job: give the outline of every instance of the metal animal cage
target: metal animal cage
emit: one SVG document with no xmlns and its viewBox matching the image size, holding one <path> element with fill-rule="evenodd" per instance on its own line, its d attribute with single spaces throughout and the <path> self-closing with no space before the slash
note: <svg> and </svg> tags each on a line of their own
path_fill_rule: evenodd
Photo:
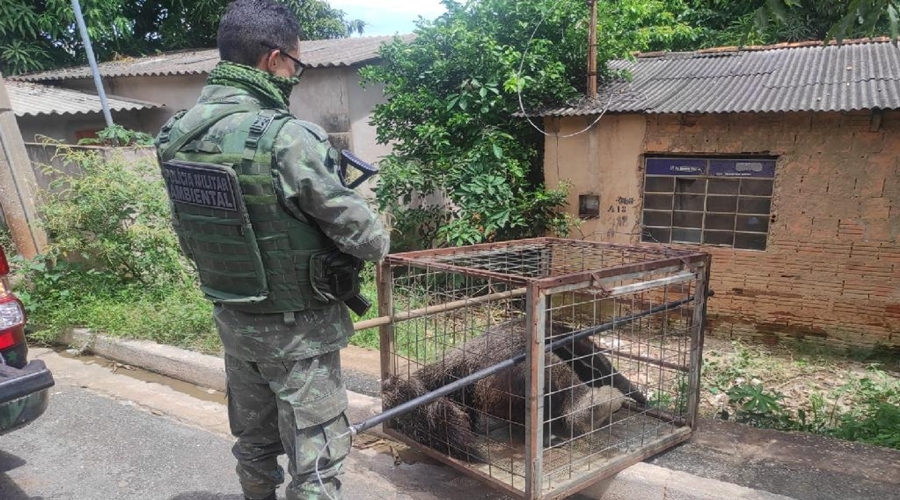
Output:
<svg viewBox="0 0 900 500">
<path fill-rule="evenodd" d="M 564 498 L 635 463 L 689 439 L 696 425 L 710 256 L 662 247 L 623 246 L 574 240 L 540 239 L 391 255 L 380 266 L 378 276 L 380 316 L 391 316 L 391 323 L 380 327 L 384 409 L 391 408 L 477 372 L 479 379 L 384 425 L 388 435 L 516 497 L 528 499 Z M 506 361 L 503 369 L 483 377 L 483 370 Z"/>
</svg>

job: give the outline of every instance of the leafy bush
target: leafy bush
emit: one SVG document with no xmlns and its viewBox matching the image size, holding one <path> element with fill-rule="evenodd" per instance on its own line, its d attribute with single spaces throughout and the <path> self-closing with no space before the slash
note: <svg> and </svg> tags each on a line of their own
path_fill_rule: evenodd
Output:
<svg viewBox="0 0 900 500">
<path fill-rule="evenodd" d="M 191 281 L 193 277 L 186 260 L 182 258 L 176 237 L 170 226 L 170 211 L 163 183 L 154 160 L 149 157 L 130 162 L 120 151 L 115 150 L 109 159 L 97 151 L 75 149 L 59 145 L 59 153 L 64 162 L 78 165 L 79 175 L 68 175 L 58 171 L 53 172 L 57 177 L 51 184 L 51 191 L 46 193 L 41 215 L 42 223 L 51 240 L 44 254 L 52 263 L 65 259 L 76 269 L 91 272 L 95 277 L 91 281 L 99 280 L 120 285 L 139 285 L 150 291 L 164 288 L 170 283 Z"/>
<path fill-rule="evenodd" d="M 60 158 L 78 173 L 70 175 L 47 167 L 54 179 L 49 190 L 43 193 L 41 221 L 51 240 L 43 254 L 33 260 L 15 259 L 16 273 L 24 277 L 17 290 L 27 308 L 38 337 L 50 341 L 64 328 L 77 326 L 95 329 L 109 334 L 151 339 L 171 344 L 217 350 L 217 342 L 211 317 L 211 306 L 196 289 L 196 278 L 190 263 L 181 255 L 176 237 L 170 226 L 170 211 L 162 180 L 153 158 L 130 160 L 120 151 L 87 150 L 56 144 Z"/>
<path fill-rule="evenodd" d="M 81 2 L 85 21 L 99 62 L 153 54 L 158 52 L 215 46 L 219 22 L 229 0 L 174 1 L 170 0 L 92 0 Z M 6 75 L 87 64 L 79 30 L 73 28 L 72 8 L 68 0 L 1 0 L 0 6 L 0 71 Z M 344 11 L 331 7 L 327 0 L 280 0 L 290 8 L 299 20 L 305 39 L 341 38 L 364 32 L 366 22 L 349 18 Z"/>
<path fill-rule="evenodd" d="M 730 402 L 736 406 L 735 421 L 748 424 L 758 427 L 771 428 L 780 428 L 791 427 L 791 419 L 782 406 L 784 395 L 777 392 L 765 390 L 761 384 L 744 384 L 736 384 L 726 392 Z"/>
<path fill-rule="evenodd" d="M 148 133 L 130 130 L 125 128 L 120 125 L 113 125 L 99 132 L 97 138 L 88 138 L 79 140 L 79 145 L 96 145 L 112 147 L 137 146 L 149 146 L 153 144 L 153 137 Z"/>
</svg>

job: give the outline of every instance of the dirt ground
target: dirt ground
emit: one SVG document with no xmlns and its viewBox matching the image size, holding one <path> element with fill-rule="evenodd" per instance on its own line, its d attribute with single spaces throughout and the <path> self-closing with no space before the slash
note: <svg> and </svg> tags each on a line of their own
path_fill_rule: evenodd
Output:
<svg viewBox="0 0 900 500">
<path fill-rule="evenodd" d="M 853 381 L 871 375 L 869 368 L 874 366 L 883 373 L 883 382 L 897 385 L 900 380 L 900 358 L 871 351 L 839 352 L 822 347 L 799 344 L 781 347 L 767 347 L 748 342 L 706 337 L 703 356 L 703 394 L 701 400 L 701 415 L 709 417 L 717 415 L 727 403 L 729 397 L 724 393 L 733 386 L 747 384 L 759 385 L 767 391 L 773 391 L 783 395 L 781 402 L 782 406 L 795 412 L 801 408 L 808 412 L 811 408 L 811 398 L 819 394 L 823 397 L 828 409 L 833 409 L 836 404 L 839 413 L 852 405 L 855 395 L 849 389 Z"/>
</svg>

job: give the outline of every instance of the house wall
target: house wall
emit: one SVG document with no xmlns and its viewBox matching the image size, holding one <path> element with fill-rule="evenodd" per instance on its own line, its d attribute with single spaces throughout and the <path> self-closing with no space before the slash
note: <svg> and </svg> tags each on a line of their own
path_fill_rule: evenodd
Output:
<svg viewBox="0 0 900 500">
<path fill-rule="evenodd" d="M 335 147 L 344 148 L 349 147 L 350 141 L 349 98 L 346 77 L 346 68 L 329 68 L 305 71 L 302 76 L 300 83 L 294 90 L 291 97 L 291 112 L 300 119 L 314 123 L 322 127 L 328 132 Z"/>
<path fill-rule="evenodd" d="M 113 95 L 163 104 L 162 108 L 147 111 L 142 130 L 155 136 L 166 121 L 180 110 L 189 108 L 195 105 L 206 80 L 206 75 L 178 75 L 163 77 L 124 77 L 107 79 L 107 93 Z"/>
<path fill-rule="evenodd" d="M 45 136 L 55 140 L 71 144 L 77 143 L 76 132 L 84 130 L 101 130 L 106 128 L 106 123 L 101 113 L 94 113 L 90 114 L 70 115 L 49 115 L 17 117 L 17 122 L 25 142 L 41 142 L 42 140 L 39 136 Z M 144 115 L 149 110 L 131 110 L 133 111 L 112 112 L 114 122 L 127 128 L 138 130 L 144 129 L 147 122 Z"/>
<path fill-rule="evenodd" d="M 363 90 L 359 85 L 358 66 L 308 69 L 301 77 L 301 82 L 294 90 L 291 97 L 291 110 L 298 118 L 315 123 L 326 129 L 336 147 L 353 150 L 359 157 L 374 161 L 389 152 L 391 148 L 375 144 L 375 129 L 367 124 L 374 105 L 385 102 L 381 86 Z M 113 95 L 164 104 L 162 109 L 145 111 L 141 130 L 155 135 L 166 120 L 182 109 L 190 108 L 195 104 L 207 79 L 207 75 L 175 75 L 169 76 L 116 77 L 104 79 L 106 93 Z M 95 93 L 93 81 L 89 79 L 54 82 L 59 86 Z"/>
<path fill-rule="evenodd" d="M 291 102 L 291 110 L 298 118 L 321 125 L 328 133 L 333 146 L 339 149 L 348 149 L 365 161 L 375 164 L 384 156 L 390 153 L 391 147 L 377 144 L 377 133 L 375 128 L 369 124 L 371 115 L 376 105 L 385 102 L 382 85 L 364 89 L 360 86 L 359 66 L 310 70 L 304 73 L 300 84 L 293 92 Z M 364 196 L 371 197 L 376 178 L 358 189 Z"/>
<path fill-rule="evenodd" d="M 571 236 L 591 240 L 629 244 L 634 241 L 634 235 L 639 235 L 641 214 L 640 207 L 642 180 L 640 172 L 640 163 L 647 126 L 647 120 L 642 115 L 606 115 L 591 132 L 558 141 L 550 136 L 546 140 L 545 163 L 545 179 L 549 186 L 558 186 L 560 181 L 570 182 L 569 205 L 571 213 L 578 215 L 579 195 L 600 195 L 600 218 L 585 220 L 580 228 Z M 563 136 L 573 134 L 585 128 L 594 121 L 596 117 L 582 117 L 560 120 L 548 120 L 548 132 L 556 132 Z"/>
<path fill-rule="evenodd" d="M 350 99 L 349 113 L 352 137 L 352 150 L 360 157 L 371 163 L 376 164 L 384 157 L 392 152 L 392 147 L 388 144 L 377 144 L 377 129 L 370 124 L 376 106 L 386 102 L 383 84 L 369 84 L 366 88 L 362 88 L 360 77 L 358 73 L 359 68 L 355 68 L 347 76 Z"/>
<path fill-rule="evenodd" d="M 368 123 L 375 106 L 386 101 L 381 84 L 365 89 L 361 87 L 358 72 L 361 66 L 308 69 L 302 76 L 300 84 L 293 90 L 291 98 L 291 111 L 298 118 L 318 124 L 326 130 L 333 145 L 339 149 L 348 149 L 364 160 L 377 165 L 378 161 L 392 150 L 390 146 L 377 144 L 376 129 Z M 180 76 L 148 77 L 121 77 L 105 79 L 107 94 L 165 104 L 161 109 L 144 111 L 140 123 L 135 128 L 155 135 L 164 123 L 179 110 L 193 107 L 207 79 L 207 75 L 184 75 Z M 66 87 L 95 93 L 92 79 L 55 82 Z M 370 199 L 373 195 L 373 189 L 378 180 L 374 179 L 359 188 L 359 192 Z"/>
<path fill-rule="evenodd" d="M 26 151 L 31 161 L 38 189 L 43 190 L 50 190 L 53 182 L 59 179 L 60 175 L 71 176 L 78 176 L 82 171 L 78 165 L 66 161 L 54 145 L 49 145 L 30 143 L 25 144 Z M 126 164 L 134 164 L 139 161 L 155 162 L 155 147 L 131 147 L 115 148 L 96 146 L 77 146 L 70 149 L 74 152 L 93 152 L 108 160 L 114 159 L 121 160 Z M 150 176 L 158 176 L 158 170 L 150 168 Z M 53 168 L 47 169 L 48 166 Z"/>
<path fill-rule="evenodd" d="M 377 140 L 377 130 L 370 122 L 374 113 L 375 106 L 387 102 L 384 93 L 384 86 L 380 84 L 370 84 L 364 89 L 360 83 L 361 79 L 356 68 L 347 75 L 348 87 L 350 95 L 350 113 L 351 139 L 350 150 L 363 160 L 377 166 L 381 160 L 392 152 L 392 144 L 379 144 Z M 374 198 L 374 190 L 378 182 L 378 176 L 375 176 L 357 189 L 366 198 Z"/>
<path fill-rule="evenodd" d="M 753 337 L 772 344 L 788 338 L 825 341 L 831 344 L 900 346 L 900 113 L 886 113 L 881 117 L 868 113 L 802 113 L 784 114 L 611 116 L 603 119 L 599 128 L 573 139 L 547 140 L 545 171 L 552 186 L 555 179 L 572 179 L 575 183 L 571 210 L 577 214 L 577 193 L 593 189 L 601 194 L 601 208 L 608 214 L 585 224 L 584 236 L 593 240 L 639 243 L 643 154 L 770 154 L 778 157 L 770 231 L 765 252 L 700 245 L 713 256 L 711 285 L 717 295 L 709 302 L 710 326 L 717 336 Z M 583 128 L 585 119 L 547 120 L 550 128 L 558 126 L 563 134 Z"/>
</svg>

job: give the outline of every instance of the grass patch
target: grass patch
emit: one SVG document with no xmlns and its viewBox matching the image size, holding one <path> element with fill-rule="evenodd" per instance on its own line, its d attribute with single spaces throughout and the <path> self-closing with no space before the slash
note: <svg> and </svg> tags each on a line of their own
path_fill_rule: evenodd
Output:
<svg viewBox="0 0 900 500">
<path fill-rule="evenodd" d="M 433 330 L 439 326 L 435 320 L 429 321 L 425 319 L 415 319 L 400 322 L 394 326 L 394 349 L 396 354 L 418 361 L 426 361 L 429 354 L 439 352 L 439 347 L 443 345 L 439 340 L 442 336 L 436 335 Z M 397 310 L 407 310 L 425 307 L 428 284 L 422 284 L 409 288 L 415 292 L 394 296 L 394 305 Z M 350 340 L 351 345 L 371 350 L 380 350 L 380 336 L 379 327 L 358 331 Z M 377 304 L 377 287 L 373 263 L 368 263 L 362 275 L 361 293 Z M 378 309 L 374 304 L 364 317 L 359 317 L 351 313 L 354 322 L 378 318 Z"/>
<path fill-rule="evenodd" d="M 699 412 L 706 417 L 734 421 L 756 427 L 827 435 L 847 440 L 900 449 L 900 361 L 890 350 L 879 347 L 849 349 L 807 344 L 794 344 L 772 348 L 708 337 L 706 341 Z M 429 355 L 439 351 L 436 341 L 437 329 L 449 328 L 448 323 L 437 321 L 409 321 L 398 324 L 395 333 L 395 353 L 412 360 L 427 361 Z M 364 348 L 378 349 L 377 328 L 355 338 L 354 344 Z M 679 409 L 685 402 L 656 399 L 654 405 L 673 410 Z M 682 393 L 687 381 L 680 380 Z M 654 398 L 670 397 L 664 393 Z"/>
<path fill-rule="evenodd" d="M 122 283 L 107 274 L 60 262 L 51 267 L 42 257 L 30 262 L 17 256 L 12 263 L 16 277 L 15 292 L 24 303 L 28 316 L 29 337 L 34 341 L 50 344 L 57 340 L 61 333 L 72 328 L 86 328 L 114 337 L 147 340 L 213 354 L 221 352 L 221 345 L 211 317 L 212 304 L 205 300 L 192 280 L 176 281 L 150 288 L 134 283 Z"/>
<path fill-rule="evenodd" d="M 137 291 L 127 290 L 108 296 L 89 296 L 61 302 L 55 301 L 39 305 L 26 300 L 26 307 L 31 310 L 29 320 L 35 329 L 30 337 L 46 343 L 52 343 L 61 332 L 71 328 L 86 328 L 114 337 L 151 341 L 210 354 L 221 354 L 221 344 L 212 320 L 212 304 L 205 300 L 194 285 L 174 286 L 161 296 L 146 295 Z"/>
<path fill-rule="evenodd" d="M 113 283 L 101 286 L 97 278 L 77 268 L 68 270 L 58 265 L 54 270 L 48 271 L 45 266 L 16 259 L 14 263 L 14 273 L 24 277 L 15 291 L 24 302 L 29 315 L 29 337 L 35 341 L 48 345 L 53 343 L 63 331 L 73 328 L 86 328 L 112 337 L 151 341 L 214 355 L 221 354 L 222 346 L 212 318 L 213 305 L 205 299 L 194 282 L 175 283 L 155 290 Z M 379 344 L 378 328 L 374 328 L 357 333 L 351 339 L 351 344 L 377 351 Z M 377 296 L 374 278 L 363 280 L 361 291 L 369 300 L 376 301 Z M 363 319 L 377 317 L 377 307 L 373 306 Z M 351 312 L 354 321 L 361 320 Z"/>
<path fill-rule="evenodd" d="M 828 435 L 848 440 L 900 449 L 900 377 L 897 358 L 890 358 L 887 363 L 871 362 L 885 357 L 883 348 L 846 350 L 806 345 L 791 345 L 773 349 L 736 342 L 728 342 L 708 338 L 702 377 L 701 414 L 760 427 Z"/>
</svg>

